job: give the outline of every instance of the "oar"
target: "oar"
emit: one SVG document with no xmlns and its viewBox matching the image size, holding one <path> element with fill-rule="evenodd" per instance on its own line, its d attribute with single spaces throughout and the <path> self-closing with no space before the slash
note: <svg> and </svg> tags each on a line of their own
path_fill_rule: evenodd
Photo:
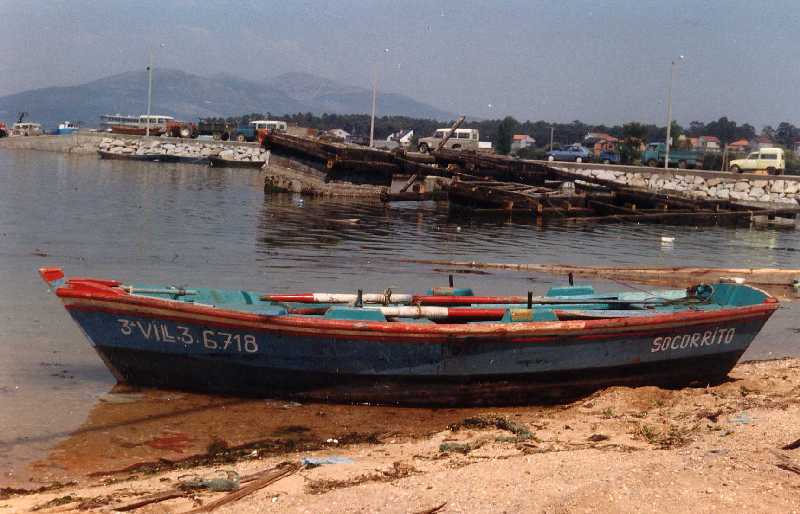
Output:
<svg viewBox="0 0 800 514">
<path fill-rule="evenodd" d="M 456 307 L 424 306 L 403 306 L 385 307 L 371 307 L 370 309 L 378 310 L 388 318 L 397 318 L 397 317 L 418 319 L 425 318 L 432 320 L 457 320 L 461 321 L 478 320 L 500 320 L 506 312 L 506 308 L 478 308 Z"/>
<path fill-rule="evenodd" d="M 357 294 L 313 292 L 315 293 L 285 294 L 267 294 L 260 297 L 261 301 L 269 301 L 283 303 L 315 303 L 338 304 L 353 304 L 357 299 Z M 400 294 L 389 292 L 385 293 L 366 293 L 362 294 L 362 299 L 363 303 L 380 304 L 388 303 L 403 304 L 411 303 L 413 296 L 408 294 Z"/>
<path fill-rule="evenodd" d="M 365 304 L 385 304 L 442 306 L 453 305 L 504 305 L 508 304 L 555 305 L 589 304 L 632 305 L 659 305 L 665 303 L 669 300 L 621 300 L 616 296 L 594 296 L 590 298 L 559 297 L 490 296 L 415 295 L 403 294 L 364 293 L 361 300 Z M 305 293 L 301 294 L 270 294 L 262 296 L 260 300 L 286 303 L 297 303 L 354 304 L 358 298 L 357 294 L 337 293 Z"/>
<path fill-rule="evenodd" d="M 167 294 L 179 296 L 186 296 L 197 295 L 197 291 L 180 288 L 136 288 L 132 286 L 120 286 L 130 294 Z"/>
</svg>

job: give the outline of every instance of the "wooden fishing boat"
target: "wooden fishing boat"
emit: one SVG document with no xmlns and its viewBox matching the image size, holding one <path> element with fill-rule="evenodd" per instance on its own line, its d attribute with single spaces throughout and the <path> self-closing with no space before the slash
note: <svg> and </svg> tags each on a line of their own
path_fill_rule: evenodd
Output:
<svg viewBox="0 0 800 514">
<path fill-rule="evenodd" d="M 233 160 L 220 158 L 219 156 L 211 155 L 208 159 L 209 166 L 213 167 L 228 168 L 262 168 L 265 164 L 266 161 L 262 160 L 258 161 Z"/>
<path fill-rule="evenodd" d="M 201 165 L 206 164 L 208 159 L 204 157 L 185 156 L 168 154 L 124 154 L 98 150 L 98 154 L 102 159 L 115 160 L 122 160 L 146 162 L 180 163 L 187 164 L 197 164 Z"/>
<path fill-rule="evenodd" d="M 101 159 L 114 160 L 142 161 L 151 162 L 178 162 L 181 160 L 178 156 L 163 154 L 146 154 L 124 153 L 118 153 L 100 150 L 98 150 L 98 154 Z"/>
<path fill-rule="evenodd" d="M 500 404 L 549 401 L 613 384 L 702 385 L 722 381 L 778 306 L 777 300 L 759 289 L 741 284 L 718 283 L 681 290 L 596 294 L 591 287 L 575 286 L 551 289 L 545 296 L 476 297 L 471 291 L 440 287 L 420 296 L 393 293 L 262 295 L 256 292 L 127 285 L 113 279 L 66 278 L 61 268 L 44 268 L 39 271 L 119 381 L 136 385 L 315 400 L 415 404 Z"/>
</svg>

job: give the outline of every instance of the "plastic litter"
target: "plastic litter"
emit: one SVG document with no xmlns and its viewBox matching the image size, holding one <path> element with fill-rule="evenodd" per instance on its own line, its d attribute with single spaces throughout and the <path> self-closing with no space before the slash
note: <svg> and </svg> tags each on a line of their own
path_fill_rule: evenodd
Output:
<svg viewBox="0 0 800 514">
<path fill-rule="evenodd" d="M 308 468 L 312 468 L 317 467 L 322 465 L 335 464 L 350 464 L 354 462 L 351 458 L 340 456 L 329 456 L 327 457 L 306 457 L 301 460 L 301 464 Z"/>
<path fill-rule="evenodd" d="M 752 423 L 752 419 L 746 412 L 742 412 L 742 413 L 730 418 L 730 422 L 734 424 L 741 425 L 748 425 Z"/>
<path fill-rule="evenodd" d="M 240 478 L 237 472 L 233 470 L 220 470 L 225 476 L 223 477 L 219 476 L 217 477 L 205 478 L 198 475 L 187 475 L 178 478 L 190 477 L 188 480 L 181 480 L 180 488 L 189 490 L 196 489 L 205 489 L 216 492 L 227 492 L 239 490 Z"/>
</svg>

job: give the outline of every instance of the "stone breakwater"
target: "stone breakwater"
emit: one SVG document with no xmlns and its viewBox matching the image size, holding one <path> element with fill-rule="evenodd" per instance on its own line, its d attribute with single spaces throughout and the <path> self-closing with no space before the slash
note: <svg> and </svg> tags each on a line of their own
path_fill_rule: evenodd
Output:
<svg viewBox="0 0 800 514">
<path fill-rule="evenodd" d="M 603 167 L 592 165 L 578 165 L 570 163 L 549 163 L 547 165 L 570 172 L 602 180 L 612 181 L 623 185 L 644 188 L 663 193 L 677 193 L 700 199 L 723 200 L 769 204 L 781 204 L 785 206 L 797 206 L 800 195 L 800 177 L 788 176 L 779 177 L 756 175 L 741 175 L 719 172 L 675 170 L 656 170 L 627 167 Z"/>
<path fill-rule="evenodd" d="M 204 160 L 211 156 L 215 156 L 226 160 L 237 161 L 267 161 L 267 153 L 263 148 L 255 146 L 231 146 L 210 142 L 172 140 L 164 141 L 149 139 L 127 139 L 106 137 L 101 140 L 97 148 L 101 151 L 122 155 L 167 155 L 190 159 Z"/>
</svg>

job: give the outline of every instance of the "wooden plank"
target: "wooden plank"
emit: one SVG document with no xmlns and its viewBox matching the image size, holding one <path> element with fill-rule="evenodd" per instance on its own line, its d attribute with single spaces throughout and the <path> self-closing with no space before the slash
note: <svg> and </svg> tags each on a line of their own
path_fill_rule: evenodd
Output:
<svg viewBox="0 0 800 514">
<path fill-rule="evenodd" d="M 565 276 L 572 272 L 575 276 L 609 278 L 642 282 L 653 282 L 662 283 L 666 281 L 692 283 L 715 282 L 721 278 L 735 276 L 744 278 L 749 283 L 755 285 L 774 285 L 791 287 L 794 280 L 800 277 L 800 269 L 758 268 L 722 268 L 700 267 L 654 267 L 648 268 L 557 265 L 529 263 L 494 263 L 484 262 L 422 259 L 398 259 L 401 262 L 442 266 L 465 267 L 475 269 L 502 269 L 529 272 L 538 272 Z"/>
<path fill-rule="evenodd" d="M 385 193 L 381 195 L 381 199 L 383 202 L 406 201 L 440 201 L 448 199 L 448 193 L 445 191 L 433 191 L 421 193 L 410 191 L 399 193 Z"/>
<path fill-rule="evenodd" d="M 348 160 L 341 160 L 337 159 L 332 161 L 332 165 L 329 169 L 340 171 L 351 171 L 361 173 L 385 175 L 391 176 L 401 171 L 397 164 L 388 162 L 372 161 Z"/>
<path fill-rule="evenodd" d="M 442 140 L 437 146 L 436 150 L 441 150 L 450 138 L 465 120 L 465 116 L 462 115 L 457 119 L 451 127 L 449 132 L 446 133 Z"/>
<path fill-rule="evenodd" d="M 706 212 L 674 212 L 668 211 L 657 213 L 623 214 L 585 218 L 576 218 L 575 221 L 586 222 L 655 221 L 683 221 L 704 224 L 719 222 L 735 222 L 751 221 L 756 216 L 799 215 L 800 209 L 771 209 L 747 211 Z"/>
</svg>

